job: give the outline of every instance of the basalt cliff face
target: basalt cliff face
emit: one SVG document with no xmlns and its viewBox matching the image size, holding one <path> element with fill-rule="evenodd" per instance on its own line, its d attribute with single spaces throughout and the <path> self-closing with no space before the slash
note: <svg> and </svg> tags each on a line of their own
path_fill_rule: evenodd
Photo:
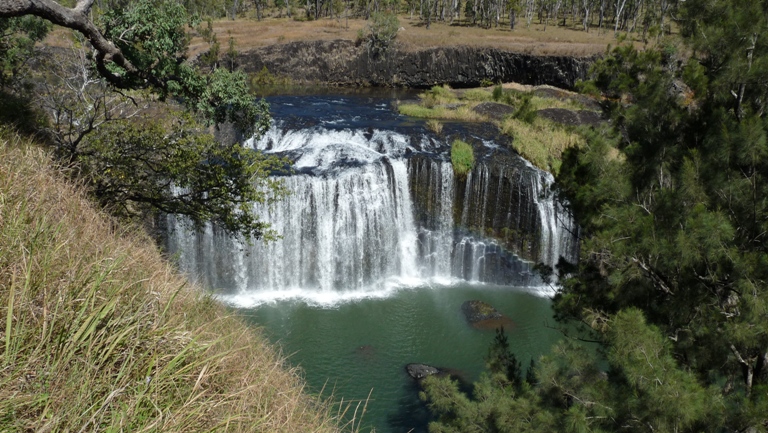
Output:
<svg viewBox="0 0 768 433">
<path fill-rule="evenodd" d="M 491 48 L 481 48 L 461 46 L 440 47 L 411 51 L 394 48 L 382 53 L 370 52 L 364 43 L 359 45 L 347 40 L 295 42 L 258 48 L 240 54 L 238 61 L 239 67 L 248 72 L 256 73 L 265 67 L 274 75 L 288 77 L 297 82 L 313 82 L 338 85 L 385 86 L 424 88 L 439 84 L 448 84 L 456 88 L 477 86 L 485 81 L 498 82 L 514 82 L 533 85 L 546 84 L 567 89 L 573 88 L 577 80 L 585 77 L 589 67 L 594 61 L 595 57 L 539 56 L 512 52 Z"/>
</svg>

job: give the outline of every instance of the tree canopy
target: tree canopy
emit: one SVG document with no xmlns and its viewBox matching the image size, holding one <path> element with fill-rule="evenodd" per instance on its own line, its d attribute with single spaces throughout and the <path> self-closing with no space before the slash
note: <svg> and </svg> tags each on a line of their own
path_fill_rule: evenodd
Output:
<svg viewBox="0 0 768 433">
<path fill-rule="evenodd" d="M 558 319 L 581 325 L 581 337 L 599 342 L 600 351 L 589 350 L 584 344 L 563 343 L 539 363 L 536 386 L 515 391 L 486 377 L 477 385 L 474 398 L 463 406 L 447 406 L 446 400 L 463 401 L 444 384 L 428 386 L 426 396 L 441 418 L 430 429 L 435 432 L 462 431 L 766 431 L 768 424 L 768 126 L 765 114 L 768 82 L 768 2 L 757 0 L 733 1 L 687 0 L 679 10 L 680 37 L 641 52 L 631 45 L 619 45 L 593 68 L 593 80 L 584 87 L 602 94 L 613 120 L 614 128 L 586 132 L 588 145 L 568 151 L 557 182 L 572 206 L 583 233 L 580 265 L 563 282 L 554 304 Z"/>
<path fill-rule="evenodd" d="M 54 143 L 60 160 L 75 167 L 85 176 L 98 200 L 121 215 L 137 216 L 150 209 L 185 215 L 197 226 L 209 221 L 218 221 L 227 231 L 250 238 L 257 238 L 267 233 L 267 226 L 258 220 L 248 202 L 274 200 L 284 192 L 278 184 L 267 179 L 271 169 L 281 167 L 282 161 L 245 148 L 241 144 L 223 145 L 204 132 L 206 126 L 232 124 L 245 137 L 262 134 L 269 126 L 270 119 L 266 102 L 256 102 L 250 94 L 245 73 L 216 68 L 205 74 L 187 59 L 188 27 L 199 25 L 199 18 L 189 14 L 179 2 L 167 0 L 143 0 L 119 3 L 100 13 L 92 13 L 93 1 L 79 1 L 71 8 L 50 0 L 15 0 L 0 2 L 0 55 L 3 86 L 27 76 L 19 72 L 33 55 L 34 43 L 44 38 L 52 23 L 75 30 L 83 36 L 83 41 L 75 41 L 72 55 L 61 58 L 57 53 L 39 61 L 39 77 L 26 83 L 27 96 L 49 115 L 50 120 L 44 128 Z M 150 105 L 147 95 L 152 95 L 161 101 L 171 100 L 196 115 L 179 122 L 143 119 L 134 116 Z M 137 109 L 125 110 L 132 103 Z M 78 47 L 90 47 L 90 53 Z"/>
</svg>

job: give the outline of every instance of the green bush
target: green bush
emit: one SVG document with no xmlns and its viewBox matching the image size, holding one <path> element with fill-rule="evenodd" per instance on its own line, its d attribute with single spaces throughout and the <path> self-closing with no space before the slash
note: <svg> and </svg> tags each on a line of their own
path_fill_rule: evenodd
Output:
<svg viewBox="0 0 768 433">
<path fill-rule="evenodd" d="M 372 13 L 370 21 L 367 27 L 368 37 L 368 44 L 369 50 L 376 54 L 385 52 L 390 46 L 396 37 L 400 26 L 397 16 L 391 13 L 383 12 Z"/>
<path fill-rule="evenodd" d="M 463 177 L 473 168 L 475 161 L 473 149 L 471 145 L 461 140 L 456 139 L 451 146 L 451 161 L 453 166 L 454 172 L 457 176 Z"/>
<path fill-rule="evenodd" d="M 504 92 L 502 87 L 499 83 L 499 85 L 495 86 L 492 93 L 493 100 L 499 102 L 502 97 L 504 94 Z"/>
</svg>

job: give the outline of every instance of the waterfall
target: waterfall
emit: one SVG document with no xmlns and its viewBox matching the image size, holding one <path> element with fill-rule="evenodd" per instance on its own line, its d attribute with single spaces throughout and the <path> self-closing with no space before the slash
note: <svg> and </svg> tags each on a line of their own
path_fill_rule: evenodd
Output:
<svg viewBox="0 0 768 433">
<path fill-rule="evenodd" d="M 294 129 L 276 125 L 252 147 L 286 156 L 294 161 L 295 174 L 281 178 L 291 194 L 274 205 L 254 204 L 254 211 L 281 236 L 277 241 L 248 245 L 230 237 L 210 225 L 195 233 L 169 215 L 168 250 L 177 255 L 180 267 L 222 295 L 240 299 L 232 302 L 249 304 L 284 298 L 309 298 L 318 303 L 332 303 L 345 299 L 386 295 L 399 287 L 461 281 L 533 287 L 542 283 L 532 269 L 538 261 L 554 266 L 561 255 L 575 263 L 578 254 L 572 219 L 548 190 L 554 179 L 509 153 L 479 163 L 465 178 L 456 178 L 447 155 L 448 145 L 426 135 L 408 135 L 390 130 L 313 127 Z"/>
</svg>

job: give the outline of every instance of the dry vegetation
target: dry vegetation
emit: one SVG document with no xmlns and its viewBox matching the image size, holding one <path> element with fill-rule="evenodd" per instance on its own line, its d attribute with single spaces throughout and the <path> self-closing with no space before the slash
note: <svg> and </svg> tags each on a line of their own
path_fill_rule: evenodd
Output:
<svg viewBox="0 0 768 433">
<path fill-rule="evenodd" d="M 532 24 L 530 28 L 520 24 L 514 31 L 507 28 L 484 29 L 470 26 L 452 25 L 440 22 L 434 23 L 427 30 L 421 21 L 404 15 L 399 17 L 402 30 L 398 33 L 396 44 L 405 49 L 416 49 L 455 44 L 479 47 L 490 47 L 525 53 L 541 55 L 556 55 L 587 56 L 604 53 L 607 45 L 615 41 L 612 32 L 604 32 L 600 35 L 595 29 L 588 33 L 576 28 L 547 26 Z M 235 39 L 238 50 L 244 51 L 250 48 L 296 41 L 345 39 L 355 40 L 359 30 L 368 23 L 361 19 L 331 19 L 325 18 L 314 21 L 297 21 L 287 18 L 266 18 L 260 21 L 254 19 L 240 18 L 236 20 L 218 20 L 213 23 L 213 27 L 223 47 L 230 36 Z M 199 37 L 193 39 L 190 48 L 193 55 L 199 54 L 208 48 Z"/>
<path fill-rule="evenodd" d="M 138 230 L 119 228 L 89 203 L 79 189 L 61 180 L 63 176 L 50 166 L 48 154 L 7 130 L 0 130 L 0 354 L 0 431 L 142 431 L 187 432 L 194 431 L 337 432 L 340 414 L 327 403 L 305 394 L 299 371 L 287 367 L 285 360 L 262 337 L 183 279 L 162 259 L 153 242 Z"/>
</svg>

